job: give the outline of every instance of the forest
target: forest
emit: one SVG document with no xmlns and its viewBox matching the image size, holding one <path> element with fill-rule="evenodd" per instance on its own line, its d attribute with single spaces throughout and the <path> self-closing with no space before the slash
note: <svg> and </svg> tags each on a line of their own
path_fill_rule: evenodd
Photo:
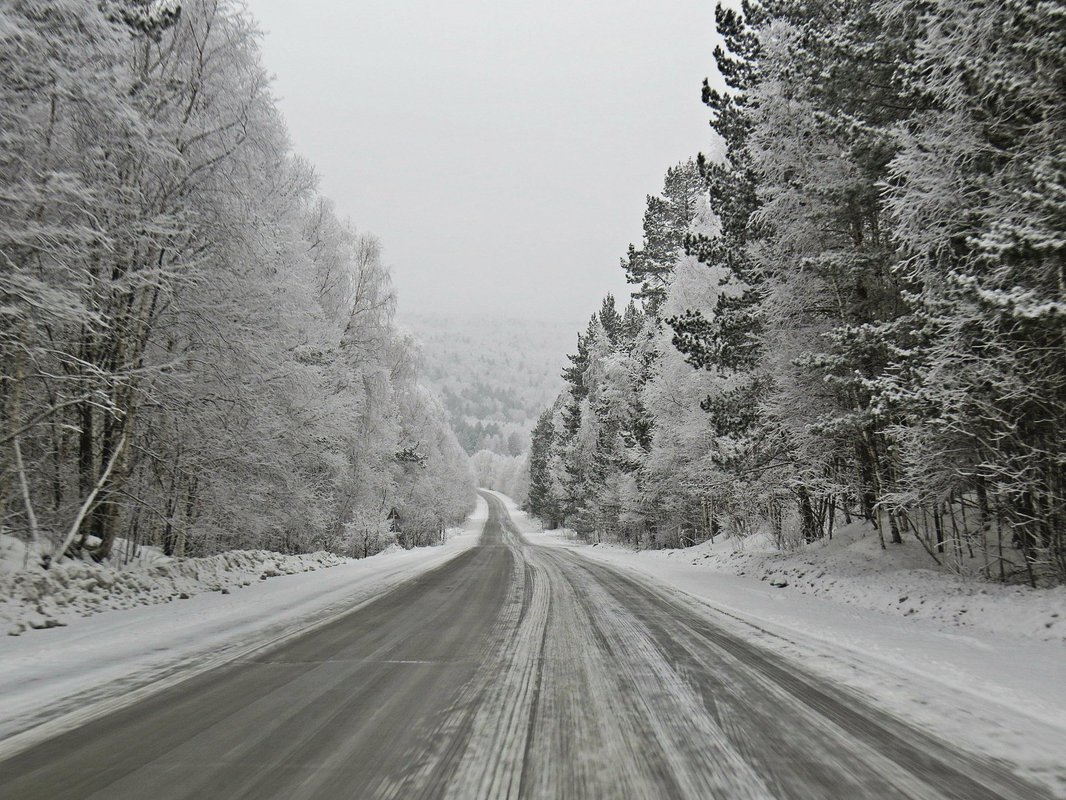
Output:
<svg viewBox="0 0 1066 800">
<path fill-rule="evenodd" d="M 473 506 L 473 472 L 438 400 L 420 384 L 420 347 L 394 323 L 395 297 L 379 243 L 340 218 L 317 189 L 314 168 L 292 150 L 261 59 L 258 33 L 244 3 L 233 0 L 98 0 L 16 0 L 0 5 L 0 402 L 4 417 L 0 453 L 0 528 L 43 553 L 44 566 L 71 555 L 105 560 L 118 544 L 157 546 L 167 555 L 203 555 L 248 546 L 292 553 L 323 549 L 361 558 L 396 542 L 405 547 L 433 543 Z"/>
<path fill-rule="evenodd" d="M 557 367 L 558 356 L 569 345 L 574 324 L 547 319 L 525 319 L 500 313 L 481 313 L 473 310 L 466 313 L 399 313 L 401 323 L 409 327 L 423 344 L 425 355 L 424 376 L 427 384 L 439 394 L 461 445 L 472 455 L 485 449 L 508 457 L 524 454 L 529 448 L 529 434 L 542 407 L 551 402 L 562 386 Z"/>
<path fill-rule="evenodd" d="M 581 334 L 563 374 L 568 386 L 540 417 L 532 436 L 528 505 L 548 526 L 569 526 L 586 538 L 656 548 L 766 531 L 782 550 L 829 537 L 843 524 L 866 519 L 885 550 L 905 541 L 920 541 L 932 565 L 993 580 L 1044 585 L 1066 582 L 1066 8 L 1059 3 L 973 0 L 944 3 L 770 0 L 716 8 L 722 44 L 713 53 L 726 88 L 702 87 L 714 141 L 706 154 L 668 169 L 661 193 L 648 197 L 643 240 L 621 259 L 634 299 L 622 308 L 609 296 Z"/>
<path fill-rule="evenodd" d="M 527 495 L 529 435 L 543 406 L 550 403 L 564 385 L 557 368 L 558 357 L 570 343 L 574 322 L 562 322 L 546 318 L 525 318 L 472 311 L 464 313 L 400 313 L 400 318 L 424 344 L 425 360 L 424 376 L 428 386 L 439 394 L 459 443 L 470 456 L 478 486 L 500 491 L 516 499 Z"/>
</svg>

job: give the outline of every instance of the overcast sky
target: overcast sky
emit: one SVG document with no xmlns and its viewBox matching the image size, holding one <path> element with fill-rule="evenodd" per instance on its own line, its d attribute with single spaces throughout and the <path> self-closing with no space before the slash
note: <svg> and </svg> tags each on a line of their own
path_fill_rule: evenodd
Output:
<svg viewBox="0 0 1066 800">
<path fill-rule="evenodd" d="M 659 191 L 666 168 L 710 147 L 707 111 L 700 102 L 701 80 L 713 71 L 714 0 L 303 0 L 247 0 L 265 33 L 264 52 L 296 150 L 315 163 L 323 191 L 361 231 L 375 233 L 382 241 L 404 312 L 469 310 L 571 321 L 587 319 L 606 292 L 629 296 L 619 262 L 629 243 L 639 241 L 646 194 Z"/>
</svg>

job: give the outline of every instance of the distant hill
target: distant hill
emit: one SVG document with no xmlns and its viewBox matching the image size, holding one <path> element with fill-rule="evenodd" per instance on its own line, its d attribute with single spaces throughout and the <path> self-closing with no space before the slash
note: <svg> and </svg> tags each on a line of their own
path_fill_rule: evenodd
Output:
<svg viewBox="0 0 1066 800">
<path fill-rule="evenodd" d="M 461 444 L 471 454 L 485 448 L 504 455 L 520 455 L 528 450 L 530 433 L 540 412 L 552 402 L 562 387 L 561 371 L 565 363 L 565 354 L 575 349 L 577 325 L 572 322 L 544 322 L 471 313 L 467 315 L 451 314 L 407 314 L 401 316 L 400 323 L 411 330 L 423 345 L 423 380 L 441 396 L 451 418 L 451 422 Z"/>
</svg>

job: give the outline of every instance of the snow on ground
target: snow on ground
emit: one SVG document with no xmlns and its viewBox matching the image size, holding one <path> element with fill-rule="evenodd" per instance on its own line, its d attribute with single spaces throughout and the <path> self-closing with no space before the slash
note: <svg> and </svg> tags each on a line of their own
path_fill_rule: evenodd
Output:
<svg viewBox="0 0 1066 800">
<path fill-rule="evenodd" d="M 963 577 L 938 570 L 918 541 L 906 541 L 882 551 L 875 531 L 858 522 L 840 530 L 833 540 L 821 540 L 791 552 L 777 551 L 761 533 L 744 539 L 723 538 L 686 548 L 641 551 L 637 560 L 642 564 L 664 563 L 690 565 L 717 574 L 754 578 L 790 598 L 796 594 L 817 595 L 838 602 L 894 615 L 922 619 L 963 632 L 982 631 L 1066 644 L 1066 586 L 1035 590 L 1025 585 L 1005 585 L 973 577 Z M 578 548 L 583 545 L 571 530 L 549 531 L 553 542 L 567 542 Z M 599 553 L 634 554 L 632 547 L 603 543 L 590 546 Z M 518 511 L 529 530 L 540 532 L 539 524 Z"/>
<path fill-rule="evenodd" d="M 26 631 L 20 636 L 0 636 L 0 758 L 184 678 L 347 613 L 414 575 L 440 565 L 476 543 L 488 514 L 486 502 L 479 496 L 476 509 L 461 528 L 450 529 L 444 546 L 394 551 L 359 560 L 342 559 L 332 568 L 298 573 L 294 561 L 292 573 L 260 581 L 259 574 L 285 558 L 252 559 L 250 571 L 241 556 L 230 553 L 240 578 L 229 594 L 205 589 L 214 581 L 231 579 L 201 568 L 200 592 L 179 600 L 180 592 L 166 595 L 189 577 L 185 574 L 160 576 L 148 595 L 163 600 L 148 605 L 101 611 L 83 619 L 76 616 L 85 606 L 73 604 L 68 626 Z"/>
<path fill-rule="evenodd" d="M 18 635 L 29 629 L 51 628 L 68 624 L 75 619 L 104 611 L 164 603 L 209 591 L 227 594 L 260 580 L 346 564 L 350 560 L 327 552 L 296 555 L 286 555 L 262 550 L 230 551 L 204 558 L 173 559 L 160 555 L 126 565 L 98 564 L 88 560 L 65 560 L 46 570 L 36 568 L 37 558 L 32 558 L 20 540 L 4 535 L 0 539 L 0 634 Z M 21 568 L 25 562 L 31 564 L 29 569 Z"/>
<path fill-rule="evenodd" d="M 843 544 L 823 562 L 808 554 L 759 553 L 750 547 L 737 553 L 726 541 L 681 550 L 636 552 L 616 545 L 585 545 L 567 531 L 544 531 L 502 495 L 525 538 L 534 544 L 568 548 L 581 555 L 643 575 L 704 605 L 715 621 L 868 698 L 874 704 L 989 757 L 1010 759 L 1065 798 L 1066 776 L 1061 755 L 1066 751 L 1066 650 L 1061 619 L 1066 616 L 1066 598 L 1061 591 L 1038 591 L 989 585 L 911 568 L 909 554 L 897 560 L 878 560 L 878 543 Z M 827 584 L 821 591 L 810 582 Z"/>
</svg>

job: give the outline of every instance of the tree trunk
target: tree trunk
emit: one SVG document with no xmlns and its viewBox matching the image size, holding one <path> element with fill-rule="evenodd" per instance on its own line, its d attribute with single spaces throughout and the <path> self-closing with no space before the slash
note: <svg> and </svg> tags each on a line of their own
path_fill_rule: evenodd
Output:
<svg viewBox="0 0 1066 800">
<path fill-rule="evenodd" d="M 814 541 L 818 538 L 820 532 L 817 527 L 817 522 L 811 502 L 809 492 L 802 484 L 796 491 L 798 500 L 801 522 L 801 530 L 805 542 L 809 543 Z"/>
<path fill-rule="evenodd" d="M 932 509 L 933 520 L 936 537 L 936 549 L 938 553 L 943 554 L 945 547 L 945 538 L 943 526 L 943 521 L 941 515 L 941 509 L 939 503 L 934 503 Z"/>
</svg>

